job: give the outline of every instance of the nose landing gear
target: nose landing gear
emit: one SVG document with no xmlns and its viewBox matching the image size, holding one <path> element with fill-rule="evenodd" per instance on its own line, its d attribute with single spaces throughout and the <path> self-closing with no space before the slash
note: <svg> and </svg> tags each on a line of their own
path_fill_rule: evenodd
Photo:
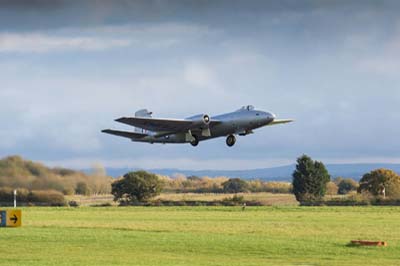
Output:
<svg viewBox="0 0 400 266">
<path fill-rule="evenodd" d="M 235 136 L 233 135 L 229 135 L 226 140 L 226 142 L 227 146 L 231 147 L 235 144 L 236 140 Z"/>
</svg>

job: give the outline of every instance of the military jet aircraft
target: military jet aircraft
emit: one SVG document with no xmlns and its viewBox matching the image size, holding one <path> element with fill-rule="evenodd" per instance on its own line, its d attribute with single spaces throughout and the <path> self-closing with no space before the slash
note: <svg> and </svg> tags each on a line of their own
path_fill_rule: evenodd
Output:
<svg viewBox="0 0 400 266">
<path fill-rule="evenodd" d="M 135 117 L 122 117 L 114 120 L 135 127 L 135 132 L 131 132 L 107 129 L 101 132 L 105 133 L 128 138 L 135 142 L 160 143 L 189 143 L 193 146 L 197 146 L 201 141 L 219 137 L 226 137 L 226 143 L 230 148 L 235 144 L 236 140 L 235 135 L 244 136 L 253 133 L 253 130 L 261 127 L 292 122 L 294 120 L 288 119 L 276 119 L 275 115 L 269 112 L 255 110 L 253 106 L 249 105 L 243 107 L 236 111 L 211 117 L 206 114 L 201 114 L 183 119 L 168 119 L 152 118 L 152 113 L 145 109 L 140 110 L 135 113 Z"/>
</svg>

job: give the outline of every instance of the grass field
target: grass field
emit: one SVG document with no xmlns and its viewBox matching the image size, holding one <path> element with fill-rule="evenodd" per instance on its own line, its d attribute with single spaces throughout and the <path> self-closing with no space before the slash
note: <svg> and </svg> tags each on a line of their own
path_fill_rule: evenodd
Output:
<svg viewBox="0 0 400 266">
<path fill-rule="evenodd" d="M 43 208 L 23 208 L 23 228 L 0 228 L 0 265 L 152 265 L 310 265 L 400 265 L 400 208 L 394 207 L 250 207 L 243 211 L 238 207 L 122 207 Z M 353 239 L 386 240 L 389 247 L 350 247 L 346 245 Z"/>
</svg>

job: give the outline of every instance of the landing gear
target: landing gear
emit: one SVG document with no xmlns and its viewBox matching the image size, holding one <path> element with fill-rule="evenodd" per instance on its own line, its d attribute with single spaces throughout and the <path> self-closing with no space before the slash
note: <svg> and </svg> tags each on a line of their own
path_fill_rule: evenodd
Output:
<svg viewBox="0 0 400 266">
<path fill-rule="evenodd" d="M 196 146 L 199 144 L 199 141 L 197 136 L 195 135 L 193 135 L 193 139 L 190 143 L 191 145 L 195 147 Z"/>
<path fill-rule="evenodd" d="M 236 140 L 236 139 L 234 135 L 229 135 L 226 140 L 226 144 L 230 147 L 231 147 L 235 144 Z"/>
</svg>

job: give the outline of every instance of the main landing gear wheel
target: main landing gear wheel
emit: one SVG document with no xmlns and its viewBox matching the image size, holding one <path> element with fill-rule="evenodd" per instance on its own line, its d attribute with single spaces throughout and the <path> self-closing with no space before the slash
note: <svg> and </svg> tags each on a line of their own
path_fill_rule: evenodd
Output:
<svg viewBox="0 0 400 266">
<path fill-rule="evenodd" d="M 230 147 L 231 147 L 235 144 L 236 140 L 236 139 L 234 135 L 229 135 L 226 140 L 226 144 Z"/>
<path fill-rule="evenodd" d="M 197 136 L 195 135 L 193 135 L 193 139 L 194 138 L 190 143 L 191 145 L 195 147 L 196 146 L 199 144 L 199 141 Z"/>
</svg>

